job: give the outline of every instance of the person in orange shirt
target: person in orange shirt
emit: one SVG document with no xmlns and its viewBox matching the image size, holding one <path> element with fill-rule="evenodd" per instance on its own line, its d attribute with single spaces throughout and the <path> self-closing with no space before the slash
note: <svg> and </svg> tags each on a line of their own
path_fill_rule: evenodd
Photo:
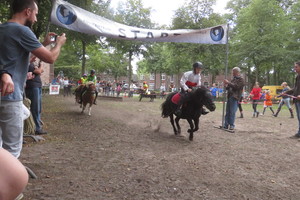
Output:
<svg viewBox="0 0 300 200">
<path fill-rule="evenodd" d="M 270 108 L 271 112 L 272 110 L 273 116 L 274 114 L 274 110 L 273 112 L 272 105 L 273 105 L 272 102 L 272 95 L 271 97 L 270 92 L 271 91 L 267 90 L 265 92 L 264 104 L 264 108 L 262 114 L 263 116 L 265 112 L 267 107 Z"/>
</svg>

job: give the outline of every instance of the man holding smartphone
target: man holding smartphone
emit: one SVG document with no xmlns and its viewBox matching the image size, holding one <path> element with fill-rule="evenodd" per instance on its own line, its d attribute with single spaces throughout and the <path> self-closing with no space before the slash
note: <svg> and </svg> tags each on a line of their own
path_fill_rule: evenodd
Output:
<svg viewBox="0 0 300 200">
<path fill-rule="evenodd" d="M 55 62 L 59 55 L 60 51 L 66 40 L 65 34 L 58 36 L 55 45 L 52 49 L 48 50 L 45 46 L 51 44 L 50 37 L 56 33 L 49 33 L 45 38 L 44 42 L 40 43 L 31 29 L 31 26 L 37 21 L 38 7 L 35 0 L 13 0 L 11 5 L 12 13 L 12 18 L 6 22 L 0 25 L 0 63 L 3 67 L 0 71 L 0 89 L 2 93 L 0 109 L 0 148 L 4 148 L 18 158 L 22 149 L 23 137 L 23 126 L 22 111 L 24 86 L 28 69 L 30 52 L 43 61 L 51 64 Z"/>
</svg>

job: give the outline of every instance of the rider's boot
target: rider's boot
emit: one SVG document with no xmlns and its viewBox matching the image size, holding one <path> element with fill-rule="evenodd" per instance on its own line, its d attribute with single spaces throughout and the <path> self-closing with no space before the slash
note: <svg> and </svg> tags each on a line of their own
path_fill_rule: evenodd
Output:
<svg viewBox="0 0 300 200">
<path fill-rule="evenodd" d="M 182 109 L 182 105 L 178 105 L 178 106 L 175 112 L 174 112 L 176 116 L 181 116 L 182 112 L 181 107 Z"/>
<path fill-rule="evenodd" d="M 203 106 L 201 114 L 204 115 L 208 114 L 209 113 Z"/>
</svg>

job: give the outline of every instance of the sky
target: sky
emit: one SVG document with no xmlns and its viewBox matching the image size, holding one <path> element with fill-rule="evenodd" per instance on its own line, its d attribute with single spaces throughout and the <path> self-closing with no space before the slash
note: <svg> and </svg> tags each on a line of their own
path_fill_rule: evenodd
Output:
<svg viewBox="0 0 300 200">
<path fill-rule="evenodd" d="M 152 16 L 151 16 L 154 22 L 158 23 L 160 25 L 169 25 L 171 24 L 171 20 L 173 16 L 175 10 L 180 7 L 185 3 L 185 0 L 143 0 L 144 6 L 146 7 L 150 7 L 153 9 L 152 12 Z M 213 7 L 216 13 L 225 13 L 225 8 L 228 1 L 229 0 L 216 0 L 216 5 Z M 112 0 L 111 5 L 115 8 L 117 7 L 118 3 L 118 2 L 122 1 L 124 2 L 126 0 Z"/>
</svg>

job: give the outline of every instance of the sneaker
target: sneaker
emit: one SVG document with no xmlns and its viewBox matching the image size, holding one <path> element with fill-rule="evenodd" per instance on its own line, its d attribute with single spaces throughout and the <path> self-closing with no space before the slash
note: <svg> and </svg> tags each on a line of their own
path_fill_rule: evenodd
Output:
<svg viewBox="0 0 300 200">
<path fill-rule="evenodd" d="M 296 133 L 298 134 L 296 134 L 290 137 L 293 138 L 300 138 L 300 134 Z"/>
<path fill-rule="evenodd" d="M 234 127 L 230 126 L 229 129 L 230 130 L 234 130 Z"/>
<path fill-rule="evenodd" d="M 39 130 L 41 131 L 35 131 L 35 134 L 38 135 L 42 135 L 47 134 L 47 132 L 43 130 Z"/>
<path fill-rule="evenodd" d="M 15 200 L 19 200 L 23 199 L 24 196 L 23 193 L 19 194 L 15 199 Z"/>
<path fill-rule="evenodd" d="M 228 127 L 224 126 L 220 126 L 220 129 L 228 129 Z"/>
</svg>

